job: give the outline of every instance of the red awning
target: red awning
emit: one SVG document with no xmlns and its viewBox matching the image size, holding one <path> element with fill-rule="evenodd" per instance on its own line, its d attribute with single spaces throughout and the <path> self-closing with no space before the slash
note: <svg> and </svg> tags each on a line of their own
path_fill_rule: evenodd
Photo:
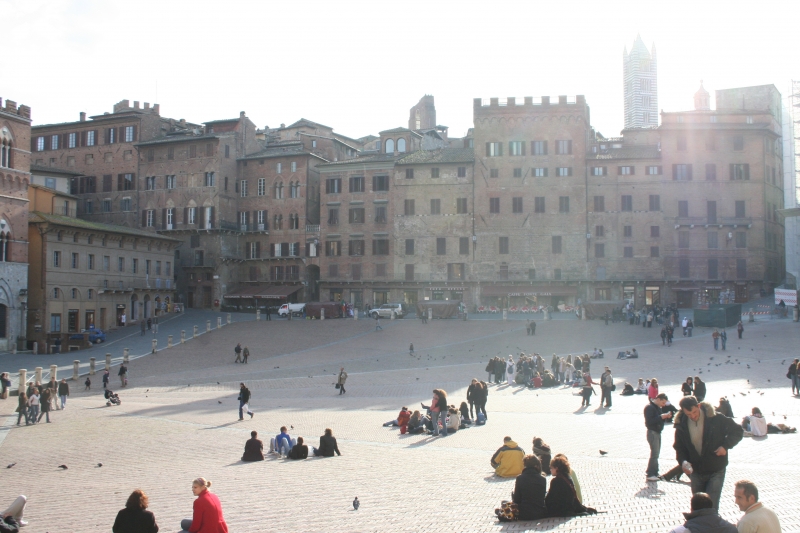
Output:
<svg viewBox="0 0 800 533">
<path fill-rule="evenodd" d="M 481 296 L 509 297 L 520 296 L 573 296 L 577 295 L 577 288 L 566 286 L 533 286 L 529 285 L 517 286 L 493 285 L 485 285 L 481 287 Z"/>
</svg>

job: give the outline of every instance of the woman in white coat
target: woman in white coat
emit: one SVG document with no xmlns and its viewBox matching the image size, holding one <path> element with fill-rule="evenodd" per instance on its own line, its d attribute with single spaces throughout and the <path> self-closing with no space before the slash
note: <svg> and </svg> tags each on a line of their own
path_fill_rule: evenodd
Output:
<svg viewBox="0 0 800 533">
<path fill-rule="evenodd" d="M 512 355 L 509 355 L 508 360 L 506 366 L 506 374 L 507 384 L 510 385 L 514 382 L 515 370 L 515 363 Z"/>
</svg>

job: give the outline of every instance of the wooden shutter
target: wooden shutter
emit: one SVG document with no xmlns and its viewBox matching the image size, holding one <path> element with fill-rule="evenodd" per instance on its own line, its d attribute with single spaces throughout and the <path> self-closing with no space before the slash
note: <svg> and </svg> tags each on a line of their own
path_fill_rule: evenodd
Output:
<svg viewBox="0 0 800 533">
<path fill-rule="evenodd" d="M 144 228 L 146 227 L 147 218 L 147 212 L 146 210 L 142 210 L 142 218 L 141 227 Z"/>
<path fill-rule="evenodd" d="M 491 153 L 490 152 L 490 143 L 487 142 L 486 145 L 486 157 L 490 157 Z"/>
<path fill-rule="evenodd" d="M 125 131 L 125 127 L 121 125 L 118 129 L 118 133 L 117 142 L 122 144 L 125 140 L 125 136 L 124 135 Z"/>
<path fill-rule="evenodd" d="M 214 228 L 215 224 L 215 207 L 211 207 L 210 210 L 210 218 L 209 216 L 210 222 L 210 227 L 213 228 Z"/>
<path fill-rule="evenodd" d="M 692 175 L 692 165 L 690 164 L 688 165 L 687 166 L 687 178 L 688 180 L 692 180 L 693 176 Z"/>
<path fill-rule="evenodd" d="M 750 179 L 749 170 L 749 164 L 744 164 L 744 178 L 745 180 L 749 180 Z M 773 167 L 773 171 L 774 173 L 774 169 Z"/>
<path fill-rule="evenodd" d="M 674 164 L 672 166 L 672 178 L 673 180 L 677 180 L 677 166 L 678 165 Z"/>
<path fill-rule="evenodd" d="M 201 206 L 196 208 L 198 211 L 196 215 L 196 220 L 199 227 L 203 229 L 205 228 L 204 220 L 205 212 L 205 208 Z"/>
<path fill-rule="evenodd" d="M 137 141 L 137 128 L 134 124 L 133 128 L 133 132 L 132 141 Z"/>
<path fill-rule="evenodd" d="M 245 223 L 248 227 L 249 230 L 250 226 L 250 212 L 248 211 L 246 212 L 245 213 Z"/>
<path fill-rule="evenodd" d="M 521 141 L 522 154 L 520 155 L 525 156 L 526 154 L 526 144 L 528 143 L 522 142 Z"/>
<path fill-rule="evenodd" d="M 289 243 L 282 243 L 280 244 L 281 248 L 281 257 L 285 257 L 289 256 Z"/>
<path fill-rule="evenodd" d="M 183 210 L 183 221 L 182 219 L 183 224 L 188 224 L 188 219 L 189 221 L 188 214 L 188 207 L 185 207 Z"/>
<path fill-rule="evenodd" d="M 166 208 L 162 208 L 162 229 L 166 229 L 167 227 L 167 212 L 166 214 L 167 209 Z"/>
<path fill-rule="evenodd" d="M 117 186 L 117 190 L 119 191 L 123 191 L 124 189 L 124 174 L 118 174 Z"/>
<path fill-rule="evenodd" d="M 260 259 L 260 241 L 258 241 L 254 244 L 256 245 L 255 256 L 256 259 Z"/>
<path fill-rule="evenodd" d="M 86 146 L 87 132 L 83 130 L 80 134 L 79 146 L 84 147 Z"/>
<path fill-rule="evenodd" d="M 567 153 L 570 154 L 572 154 L 572 140 L 568 140 L 567 143 L 568 143 L 567 147 L 568 149 Z"/>
<path fill-rule="evenodd" d="M 305 245 L 305 255 L 306 257 L 310 257 L 310 247 L 311 243 L 310 242 L 306 242 Z"/>
<path fill-rule="evenodd" d="M 275 243 L 270 243 L 270 257 L 275 257 Z"/>
<path fill-rule="evenodd" d="M 236 214 L 235 225 L 236 223 L 237 229 L 240 229 L 241 221 L 241 211 L 237 211 Z"/>
</svg>

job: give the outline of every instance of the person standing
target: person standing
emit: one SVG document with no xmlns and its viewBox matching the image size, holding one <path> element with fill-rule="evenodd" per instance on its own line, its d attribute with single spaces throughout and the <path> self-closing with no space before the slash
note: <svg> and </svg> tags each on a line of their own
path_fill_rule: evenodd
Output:
<svg viewBox="0 0 800 533">
<path fill-rule="evenodd" d="M 600 377 L 601 393 L 601 407 L 611 408 L 612 404 L 611 394 L 613 385 L 613 378 L 610 369 L 607 365 L 604 372 Z"/>
<path fill-rule="evenodd" d="M 482 413 L 483 413 L 484 419 L 488 419 L 486 411 L 486 405 L 488 397 L 488 385 L 482 381 L 477 384 L 476 390 L 473 396 L 475 403 L 476 417 Z"/>
<path fill-rule="evenodd" d="M 346 371 L 345 373 L 344 367 L 341 367 L 337 379 L 337 387 L 340 391 L 339 395 L 346 394 L 345 385 L 348 375 Z"/>
<path fill-rule="evenodd" d="M 758 501 L 758 490 L 756 486 L 753 482 L 745 480 L 740 480 L 735 483 L 735 502 L 741 511 L 745 513 L 741 518 L 737 525 L 738 533 L 781 533 L 781 527 L 777 515 L 771 510 Z"/>
<path fill-rule="evenodd" d="M 235 361 L 233 362 L 238 363 L 242 362 L 241 355 L 242 350 L 240 342 L 239 344 L 238 342 L 234 350 L 236 355 Z"/>
<path fill-rule="evenodd" d="M 20 391 L 18 398 L 18 406 L 17 410 L 18 415 L 17 424 L 19 427 L 22 417 L 24 416 L 26 421 L 26 425 L 30 424 L 29 412 L 28 401 L 28 397 L 25 391 Z"/>
<path fill-rule="evenodd" d="M 720 334 L 721 347 L 724 352 L 726 350 L 727 334 L 725 329 L 724 328 Z"/>
<path fill-rule="evenodd" d="M 242 352 L 243 359 L 242 363 L 246 364 L 248 363 L 248 359 L 250 354 L 248 346 L 245 346 Z"/>
<path fill-rule="evenodd" d="M 512 355 L 509 355 L 507 364 L 506 365 L 506 384 L 511 385 L 514 380 L 515 368 L 515 364 Z"/>
<path fill-rule="evenodd" d="M 787 373 L 787 377 L 791 380 L 792 384 L 792 395 L 800 395 L 800 359 L 796 358 L 790 365 Z"/>
<path fill-rule="evenodd" d="M 720 335 L 718 329 L 715 329 L 712 335 L 714 350 L 718 350 L 719 348 L 719 339 Z"/>
<path fill-rule="evenodd" d="M 159 320 L 158 316 L 156 316 L 153 321 L 153 333 L 156 334 L 158 333 L 158 328 Z"/>
<path fill-rule="evenodd" d="M 228 533 L 228 528 L 224 519 L 219 498 L 208 490 L 211 486 L 211 482 L 203 478 L 196 478 L 192 484 L 192 492 L 197 497 L 193 505 L 193 519 L 183 519 L 180 524 L 182 529 L 180 533 Z"/>
<path fill-rule="evenodd" d="M 739 340 L 740 339 L 742 339 L 742 337 L 744 329 L 742 321 L 740 320 L 737 325 L 737 331 Z"/>
<path fill-rule="evenodd" d="M 688 337 L 691 338 L 692 336 L 692 332 L 694 327 L 693 320 L 691 319 L 689 319 L 687 325 L 687 329 Z"/>
<path fill-rule="evenodd" d="M 29 415 L 30 419 L 32 420 L 34 424 L 38 423 L 39 412 L 40 404 L 40 397 L 38 388 L 34 387 L 29 395 L 27 405 L 28 403 Z"/>
<path fill-rule="evenodd" d="M 442 390 L 438 389 L 434 389 L 430 408 L 433 434 L 435 436 L 439 436 L 439 420 L 442 424 L 442 435 L 447 437 L 447 426 L 446 419 L 448 411 L 446 393 Z"/>
<path fill-rule="evenodd" d="M 732 419 L 717 413 L 712 405 L 704 402 L 700 404 L 695 397 L 688 396 L 681 399 L 680 408 L 674 419 L 675 435 L 673 447 L 676 451 L 676 457 L 683 470 L 691 478 L 691 488 L 693 493 L 702 492 L 708 493 L 713 502 L 714 508 L 718 510 L 720 498 L 728 462 L 728 451 L 738 444 L 743 437 L 743 428 Z"/>
<path fill-rule="evenodd" d="M 535 336 L 536 328 L 536 324 L 535 320 L 531 320 L 531 326 L 530 324 L 531 330 L 531 335 Z"/>
<path fill-rule="evenodd" d="M 381 330 L 382 332 L 382 327 L 380 321 L 380 315 L 376 313 L 375 316 L 375 331 Z"/>
<path fill-rule="evenodd" d="M 120 318 L 121 327 L 123 327 L 123 329 L 126 325 L 126 318 L 127 318 L 125 313 L 123 313 Z"/>
<path fill-rule="evenodd" d="M 109 384 L 110 374 L 108 369 L 107 368 L 104 372 L 102 379 L 104 389 L 107 389 Z"/>
<path fill-rule="evenodd" d="M 60 400 L 61 409 L 65 409 L 65 408 L 67 402 L 67 398 L 70 393 L 69 389 L 69 385 L 64 377 L 58 385 L 58 393 Z"/>
<path fill-rule="evenodd" d="M 146 325 L 147 325 L 147 329 L 149 332 L 152 328 L 152 320 L 151 318 L 147 318 Z"/>
<path fill-rule="evenodd" d="M 253 418 L 254 414 L 249 408 L 249 402 L 251 397 L 251 393 L 244 383 L 240 383 L 240 391 L 238 399 L 239 401 L 239 421 L 243 420 L 243 415 L 245 411 L 249 414 L 250 418 Z"/>
<path fill-rule="evenodd" d="M 683 336 L 685 337 L 687 336 L 688 318 L 686 317 L 684 317 L 681 324 L 683 329 Z"/>
<path fill-rule="evenodd" d="M 661 445 L 661 437 L 664 426 L 664 421 L 671 417 L 671 413 L 664 413 L 662 408 L 666 405 L 668 398 L 666 394 L 661 393 L 645 407 L 644 412 L 645 425 L 647 430 L 647 441 L 650 447 L 650 455 L 646 472 L 646 481 L 659 481 L 659 467 L 658 460 L 660 455 Z"/>
<path fill-rule="evenodd" d="M 470 419 L 474 418 L 474 406 L 477 402 L 477 398 L 479 394 L 480 384 L 476 378 L 473 378 L 467 390 L 467 402 L 469 403 L 470 415 Z"/>
<path fill-rule="evenodd" d="M 128 370 L 124 363 L 122 364 L 121 364 L 118 372 L 118 376 L 120 380 L 121 384 L 121 388 L 127 386 L 127 374 Z"/>
<path fill-rule="evenodd" d="M 696 398 L 698 402 L 703 402 L 706 395 L 706 385 L 699 376 L 695 376 L 694 381 L 694 387 L 693 394 L 695 398 Z"/>
</svg>

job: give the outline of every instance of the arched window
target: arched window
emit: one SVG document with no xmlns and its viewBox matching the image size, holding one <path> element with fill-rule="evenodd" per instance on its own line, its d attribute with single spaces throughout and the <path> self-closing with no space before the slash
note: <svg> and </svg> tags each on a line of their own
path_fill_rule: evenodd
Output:
<svg viewBox="0 0 800 533">
<path fill-rule="evenodd" d="M 277 213 L 274 217 L 274 228 L 280 230 L 278 229 L 282 229 L 282 219 L 283 221 L 282 215 L 278 214 Z"/>
<path fill-rule="evenodd" d="M 387 139 L 385 145 L 385 153 L 394 153 L 394 148 L 395 144 L 393 139 Z"/>
<path fill-rule="evenodd" d="M 278 181 L 275 185 L 275 199 L 283 199 L 284 197 L 283 187 L 283 183 Z"/>
<path fill-rule="evenodd" d="M 11 136 L 11 133 L 7 127 L 3 127 L 0 131 L 0 168 L 13 168 L 12 154 L 13 144 L 13 140 Z"/>
<path fill-rule="evenodd" d="M 406 152 L 406 142 L 404 138 L 400 138 L 397 142 L 397 152 L 402 153 Z"/>
<path fill-rule="evenodd" d="M 297 214 L 290 214 L 290 219 L 289 217 L 290 225 L 289 229 L 299 229 L 299 215 Z"/>
<path fill-rule="evenodd" d="M 7 306 L 0 304 L 0 338 L 7 338 Z"/>
<path fill-rule="evenodd" d="M 0 262 L 10 262 L 10 251 L 11 235 L 9 226 L 5 220 L 0 219 Z"/>
</svg>

